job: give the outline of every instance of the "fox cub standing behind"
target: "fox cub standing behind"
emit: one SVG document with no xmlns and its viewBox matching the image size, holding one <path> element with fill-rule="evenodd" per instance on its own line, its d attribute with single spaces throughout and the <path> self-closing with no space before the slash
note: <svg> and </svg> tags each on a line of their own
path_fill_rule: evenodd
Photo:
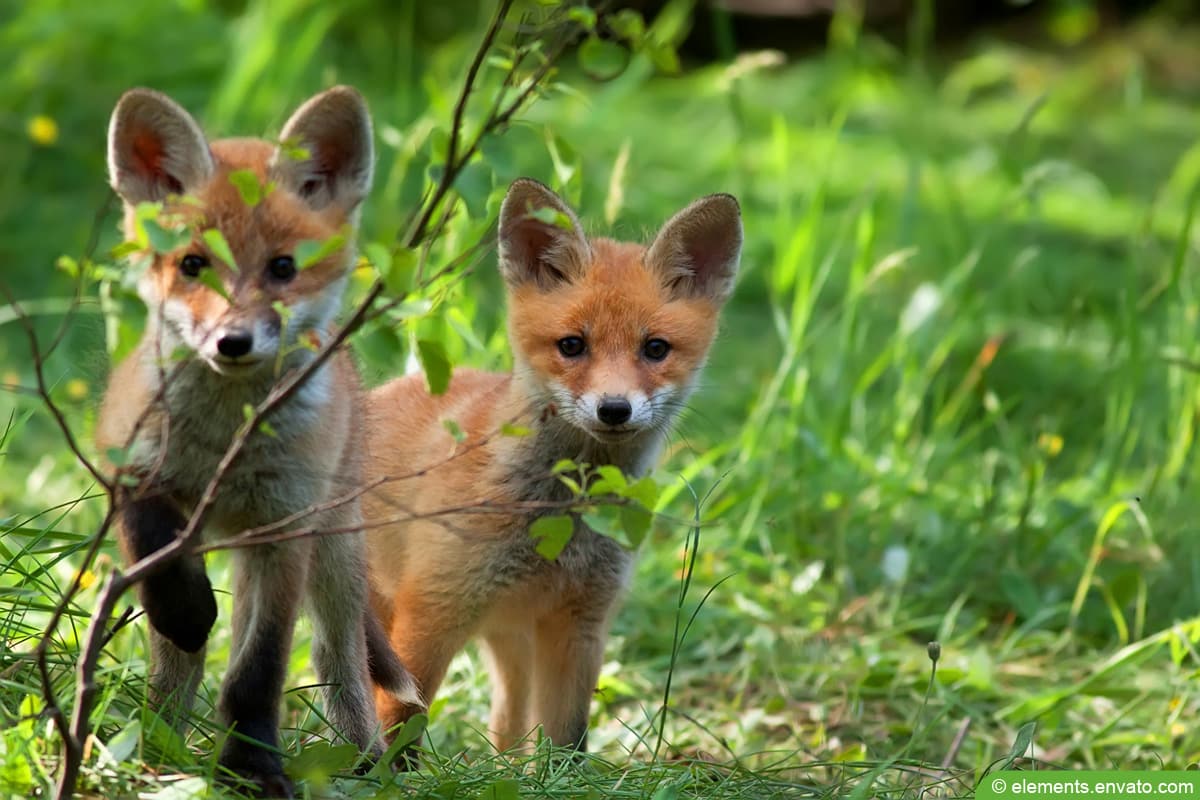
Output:
<svg viewBox="0 0 1200 800">
<path fill-rule="evenodd" d="M 297 344 L 328 333 L 354 258 L 349 244 L 302 270 L 296 250 L 301 241 L 322 242 L 355 223 L 373 171 L 372 127 L 364 101 L 353 89 L 338 87 L 311 98 L 283 126 L 283 147 L 253 138 L 208 142 L 196 122 L 175 101 L 147 89 L 131 90 L 116 105 L 109 129 L 109 163 L 112 185 L 124 200 L 126 235 L 137 236 L 139 203 L 158 202 L 181 222 L 185 242 L 169 252 L 153 253 L 138 289 L 149 310 L 145 338 L 113 374 L 98 424 L 101 448 L 128 448 L 125 469 L 141 483 L 140 489 L 123 488 L 117 500 L 120 542 L 128 560 L 143 558 L 172 541 L 187 522 L 243 419 L 245 406 L 259 404 L 283 374 L 313 358 L 312 348 Z M 219 763 L 269 796 L 292 794 L 277 753 L 279 708 L 298 608 L 305 598 L 314 626 L 313 657 L 333 726 L 361 749 L 378 751 L 378 728 L 368 677 L 368 636 L 375 632 L 373 677 L 404 698 L 416 698 L 410 679 L 383 642 L 376 620 L 367 613 L 363 534 L 349 533 L 235 549 L 231 660 L 218 705 L 231 730 Z M 326 503 L 361 482 L 361 391 L 349 356 L 339 352 L 267 418 L 272 430 L 254 432 L 221 481 L 208 518 L 208 530 L 225 536 L 275 522 L 324 502 L 330 509 L 301 518 L 297 525 L 353 530 L 362 523 L 358 503 Z M 150 623 L 152 703 L 178 726 L 202 676 L 205 643 L 218 612 L 202 556 L 188 553 L 139 585 L 140 597 Z M 266 195 L 248 200 L 232 179 L 252 175 Z M 219 230 L 229 249 L 211 247 L 211 229 Z"/>
<path fill-rule="evenodd" d="M 525 179 L 513 183 L 502 205 L 499 224 L 500 269 L 508 291 L 509 331 L 515 368 L 512 375 L 456 370 L 445 395 L 430 397 L 420 376 L 400 378 L 369 393 L 368 481 L 394 476 L 364 499 L 373 603 L 401 660 L 410 669 L 426 699 L 431 701 L 453 656 L 471 636 L 481 635 L 494 687 L 489 730 L 496 748 L 507 749 L 540 724 L 553 743 L 585 749 L 590 700 L 598 679 L 610 619 L 631 570 L 632 556 L 618 544 L 576 522 L 576 532 L 554 563 L 537 554 L 528 530 L 537 513 L 514 510 L 572 498 L 551 469 L 561 458 L 616 467 L 637 476 L 652 466 L 672 421 L 690 393 L 715 335 L 719 310 L 731 292 L 743 242 L 739 206 L 731 195 L 713 195 L 696 201 L 668 221 L 649 246 L 585 237 L 573 212 L 544 185 Z M 381 720 L 388 729 L 420 710 L 388 693 L 376 691 Z M 499 434 L 505 422 L 528 426 L 532 432 L 523 438 Z M 570 226 L 544 223 L 538 209 L 550 209 Z M 454 420 L 467 438 L 458 444 L 442 423 Z M 476 512 L 438 514 L 439 510 L 474 507 Z"/>
</svg>

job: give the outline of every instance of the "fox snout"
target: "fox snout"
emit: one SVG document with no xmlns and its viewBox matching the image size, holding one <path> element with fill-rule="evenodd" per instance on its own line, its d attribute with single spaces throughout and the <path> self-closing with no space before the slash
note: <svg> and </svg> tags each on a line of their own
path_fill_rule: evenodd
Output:
<svg viewBox="0 0 1200 800">
<path fill-rule="evenodd" d="M 610 426 L 616 426 L 625 424 L 631 419 L 633 412 L 632 405 L 626 397 L 604 395 L 596 406 L 596 416 L 599 421 Z"/>
<path fill-rule="evenodd" d="M 274 361 L 280 348 L 278 319 L 266 319 L 256 317 L 229 317 L 216 323 L 204 336 L 198 350 L 201 357 L 216 371 L 224 375 L 247 375 Z"/>
<path fill-rule="evenodd" d="M 254 340 L 252 331 L 242 328 L 230 328 L 221 333 L 216 341 L 216 345 L 219 355 L 231 359 L 235 359 L 250 354 L 253 348 Z"/>
<path fill-rule="evenodd" d="M 567 416 L 575 425 L 601 441 L 624 441 L 654 428 L 656 424 L 656 414 L 655 405 L 648 396 L 637 390 L 615 391 L 610 387 L 609 391 L 598 391 L 586 392 L 574 399 L 571 405 L 573 413 Z"/>
</svg>

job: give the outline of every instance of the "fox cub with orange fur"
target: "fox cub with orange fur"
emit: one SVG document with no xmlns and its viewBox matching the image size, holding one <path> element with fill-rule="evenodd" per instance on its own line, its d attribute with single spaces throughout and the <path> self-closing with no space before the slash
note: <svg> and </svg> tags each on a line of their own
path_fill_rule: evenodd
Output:
<svg viewBox="0 0 1200 800">
<path fill-rule="evenodd" d="M 539 724 L 553 743 L 585 749 L 590 701 L 598 679 L 609 622 L 631 571 L 633 556 L 613 540 L 593 532 L 577 519 L 575 534 L 553 563 L 537 553 L 528 529 L 536 514 L 512 510 L 573 497 L 551 470 L 560 459 L 615 466 L 636 477 L 651 468 L 671 423 L 691 391 L 714 338 L 720 309 L 731 292 L 743 242 L 740 212 L 735 198 L 721 193 L 698 200 L 671 218 L 649 246 L 583 236 L 578 219 L 562 200 L 539 182 L 522 178 L 512 185 L 499 212 L 499 262 L 508 293 L 509 331 L 515 369 L 511 375 L 456 370 L 445 395 L 430 397 L 420 376 L 400 378 L 369 393 L 368 480 L 403 475 L 364 498 L 373 604 L 396 650 L 428 701 L 435 695 L 453 655 L 473 636 L 481 636 L 494 687 L 489 731 L 498 750 L 510 748 Z M 389 729 L 420 709 L 379 690 L 376 697 L 382 723 Z M 505 422 L 526 425 L 533 432 L 521 438 L 499 434 Z M 546 224 L 537 209 L 549 209 L 570 225 Z M 467 438 L 458 444 L 442 422 L 454 420 Z M 487 505 L 493 509 L 443 515 L 438 510 Z"/>
<path fill-rule="evenodd" d="M 130 90 L 117 103 L 108 132 L 111 183 L 124 202 L 124 228 L 129 239 L 137 237 L 139 204 L 158 203 L 179 222 L 185 243 L 168 252 L 153 253 L 138 286 L 149 312 L 144 339 L 112 375 L 97 428 L 101 448 L 128 448 L 125 469 L 143 485 L 123 488 L 117 500 L 119 539 L 128 560 L 138 560 L 169 544 L 183 529 L 244 418 L 243 408 L 262 402 L 283 373 L 313 358 L 313 350 L 296 343 L 327 334 L 354 260 L 349 244 L 302 270 L 295 250 L 301 241 L 324 241 L 357 222 L 358 206 L 368 192 L 373 169 L 372 123 L 361 95 L 341 86 L 309 99 L 288 121 L 280 134 L 287 147 L 256 139 L 207 140 L 192 116 L 168 97 L 146 89 Z M 277 749 L 279 709 L 297 613 L 304 598 L 314 627 L 313 659 L 336 730 L 365 751 L 379 752 L 379 731 L 368 675 L 369 637 L 372 678 L 407 700 L 417 698 L 411 679 L 391 653 L 368 606 L 363 535 L 351 533 L 234 549 L 233 644 L 218 707 L 232 732 L 224 744 L 219 763 L 269 796 L 292 795 Z M 254 432 L 221 481 L 208 518 L 208 532 L 226 536 L 281 520 L 350 490 L 362 483 L 361 392 L 354 367 L 346 353 L 337 353 L 266 418 L 273 430 Z M 140 583 L 139 594 L 150 624 L 152 704 L 179 726 L 202 676 L 205 644 L 218 612 L 202 556 L 191 552 Z M 361 508 L 350 501 L 300 519 L 299 525 L 352 530 L 361 525 Z M 249 172 L 266 192 L 257 203 L 247 201 L 230 176 Z M 226 264 L 203 233 L 219 230 L 235 263 Z"/>
</svg>

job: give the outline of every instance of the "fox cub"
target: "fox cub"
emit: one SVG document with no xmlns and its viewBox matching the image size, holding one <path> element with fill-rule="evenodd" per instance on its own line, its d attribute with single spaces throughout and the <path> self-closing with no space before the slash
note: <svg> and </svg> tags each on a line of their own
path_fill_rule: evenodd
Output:
<svg viewBox="0 0 1200 800">
<path fill-rule="evenodd" d="M 110 120 L 108 161 L 112 185 L 124 202 L 124 230 L 131 240 L 138 234 L 139 204 L 157 202 L 180 222 L 183 243 L 167 252 L 153 252 L 137 287 L 149 310 L 145 335 L 136 350 L 113 372 L 97 428 L 100 448 L 127 448 L 125 468 L 141 485 L 123 488 L 117 499 L 119 541 L 128 560 L 141 559 L 172 541 L 187 522 L 244 417 L 244 407 L 262 402 L 282 374 L 313 358 L 311 343 L 330 330 L 354 258 L 349 244 L 301 270 L 298 244 L 324 241 L 357 222 L 357 209 L 369 189 L 373 168 L 372 129 L 367 107 L 357 91 L 340 86 L 309 99 L 284 125 L 280 145 L 249 138 L 208 142 L 193 117 L 168 97 L 142 88 L 123 94 Z M 231 662 L 219 698 L 219 711 L 232 730 L 220 754 L 220 765 L 269 796 L 292 794 L 277 751 L 279 710 L 296 615 L 304 598 L 314 627 L 313 661 L 324 688 L 329 719 L 340 733 L 364 750 L 378 752 L 378 732 L 368 673 L 368 637 L 374 634 L 372 676 L 403 699 L 417 698 L 412 681 L 387 647 L 376 620 L 368 613 L 364 540 L 360 531 L 235 549 Z M 353 530 L 362 524 L 358 502 L 329 503 L 361 483 L 363 445 L 358 422 L 364 410 L 358 378 L 348 355 L 338 352 L 267 418 L 271 430 L 254 432 L 221 481 L 207 520 L 208 533 L 229 536 L 325 504 L 327 510 L 300 518 L 299 525 Z M 202 557 L 192 552 L 139 584 L 140 599 L 150 623 L 150 700 L 167 718 L 180 725 L 201 678 L 206 640 L 218 613 Z M 235 181 L 251 174 L 265 196 L 247 199 Z M 218 230 L 228 248 L 210 246 Z"/>
<path fill-rule="evenodd" d="M 539 724 L 554 743 L 585 749 L 591 696 L 597 683 L 610 619 L 631 571 L 632 556 L 617 543 L 577 522 L 575 534 L 553 563 L 539 555 L 528 532 L 539 505 L 570 500 L 572 495 L 551 472 L 560 459 L 616 466 L 635 476 L 651 468 L 672 422 L 691 391 L 715 335 L 719 310 L 731 292 L 743 242 L 739 206 L 732 196 L 720 194 L 699 199 L 669 220 L 649 246 L 583 236 L 578 219 L 562 200 L 541 183 L 522 178 L 512 185 L 502 205 L 499 223 L 499 263 L 507 289 L 513 374 L 456 370 L 445 395 L 430 397 L 420 376 L 405 376 L 368 393 L 368 481 L 392 477 L 365 498 L 372 602 L 394 646 L 428 701 L 437 691 L 453 655 L 475 636 L 481 636 L 494 688 L 489 729 L 496 748 L 509 749 Z M 390 728 L 420 710 L 391 693 L 375 692 L 383 726 Z M 499 434 L 505 422 L 527 426 L 532 432 L 523 438 Z M 458 444 L 442 422 L 454 420 L 466 437 Z M 563 224 L 547 224 L 538 209 L 550 209 Z"/>
</svg>

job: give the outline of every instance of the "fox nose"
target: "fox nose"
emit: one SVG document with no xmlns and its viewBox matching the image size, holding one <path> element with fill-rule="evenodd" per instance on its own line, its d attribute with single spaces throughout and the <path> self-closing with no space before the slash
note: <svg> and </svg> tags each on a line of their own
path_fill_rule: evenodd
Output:
<svg viewBox="0 0 1200 800">
<path fill-rule="evenodd" d="M 632 417 L 632 407 L 628 400 L 623 397 L 605 397 L 597 406 L 597 416 L 600 421 L 608 425 L 616 426 L 626 422 Z"/>
<path fill-rule="evenodd" d="M 231 330 L 224 333 L 217 341 L 217 349 L 220 355 L 229 358 L 236 358 L 246 355 L 251 351 L 253 344 L 253 337 L 249 331 L 241 330 Z"/>
</svg>

